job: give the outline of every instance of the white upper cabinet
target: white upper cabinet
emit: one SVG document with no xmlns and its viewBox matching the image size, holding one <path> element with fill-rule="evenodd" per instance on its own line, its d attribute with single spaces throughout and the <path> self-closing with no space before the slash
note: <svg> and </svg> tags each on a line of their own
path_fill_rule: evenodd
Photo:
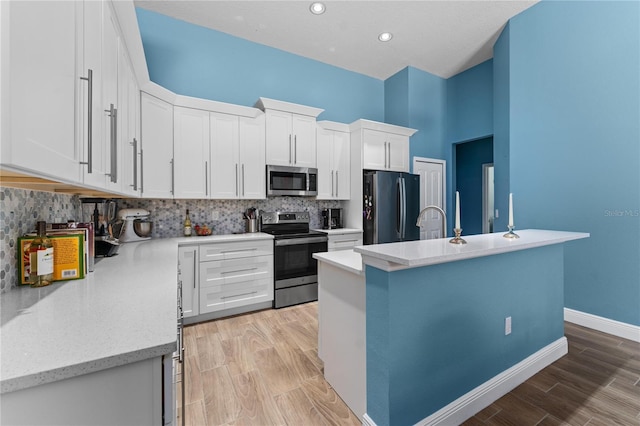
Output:
<svg viewBox="0 0 640 426">
<path fill-rule="evenodd" d="M 409 139 L 417 130 L 408 128 L 362 119 L 350 124 L 352 141 L 355 141 L 354 149 L 361 157 L 357 165 L 360 170 L 364 169 L 390 171 L 409 172 L 410 166 Z M 352 161 L 357 160 L 352 157 Z"/>
<path fill-rule="evenodd" d="M 209 111 L 175 106 L 174 111 L 174 134 L 175 188 L 174 198 L 189 198 L 193 199 L 208 198 L 210 193 L 209 180 L 210 167 L 209 141 L 210 137 L 209 118 Z"/>
<path fill-rule="evenodd" d="M 365 169 L 386 170 L 404 172 L 409 172 L 409 136 L 400 135 L 373 130 L 365 129 L 363 132 L 363 164 Z"/>
<path fill-rule="evenodd" d="M 249 199 L 264 199 L 266 195 L 265 142 L 265 115 L 261 114 L 254 118 L 250 117 L 239 117 L 239 152 L 241 168 L 241 194 L 240 198 Z"/>
<path fill-rule="evenodd" d="M 318 122 L 317 137 L 318 199 L 346 200 L 350 198 L 350 139 L 349 126 L 345 124 L 326 121 Z"/>
<path fill-rule="evenodd" d="M 212 198 L 231 199 L 265 199 L 265 121 L 264 114 L 260 113 L 257 117 L 248 117 L 212 112 L 210 116 L 211 130 L 211 151 L 212 169 L 211 176 Z"/>
<path fill-rule="evenodd" d="M 120 49 L 118 68 L 119 115 L 118 128 L 120 144 L 120 166 L 119 180 L 122 186 L 122 193 L 134 196 L 140 196 L 140 122 L 140 92 L 132 67 L 128 60 L 125 49 Z"/>
<path fill-rule="evenodd" d="M 2 143 L 1 164 L 5 167 L 67 182 L 78 183 L 81 175 L 80 164 L 81 159 L 76 136 L 76 93 L 78 85 L 78 77 L 76 71 L 76 45 L 79 29 L 77 25 L 82 14 L 82 4 L 77 2 L 39 2 L 1 1 L 0 6 L 0 26 L 2 45 L 1 58 L 2 74 L 0 90 L 2 94 L 1 137 Z"/>
<path fill-rule="evenodd" d="M 304 167 L 316 167 L 316 117 L 324 110 L 265 98 L 260 98 L 256 104 L 257 107 L 265 111 L 266 129 L 266 164 L 273 165 Z"/>
<path fill-rule="evenodd" d="M 173 105 L 172 105 L 146 93 L 142 92 L 141 97 L 141 136 L 142 196 L 146 198 L 173 198 L 174 192 L 174 174 L 173 143 Z"/>
</svg>

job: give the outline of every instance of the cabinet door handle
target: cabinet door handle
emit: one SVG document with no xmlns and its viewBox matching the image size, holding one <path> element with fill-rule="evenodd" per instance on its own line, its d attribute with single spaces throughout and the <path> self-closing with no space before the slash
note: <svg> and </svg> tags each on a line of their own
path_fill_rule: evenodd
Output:
<svg viewBox="0 0 640 426">
<path fill-rule="evenodd" d="M 388 142 L 388 168 L 391 168 L 391 142 Z"/>
<path fill-rule="evenodd" d="M 334 172 L 332 169 L 331 174 L 331 195 L 333 198 L 334 194 Z"/>
<path fill-rule="evenodd" d="M 195 290 L 196 286 L 197 266 L 196 252 L 194 249 L 193 254 L 193 287 Z"/>
<path fill-rule="evenodd" d="M 130 146 L 131 144 L 133 148 L 133 184 L 129 186 L 133 187 L 133 190 L 136 191 L 138 190 L 137 179 L 137 171 L 138 167 L 137 160 L 138 143 L 136 138 L 134 137 L 132 142 L 130 142 Z"/>
<path fill-rule="evenodd" d="M 241 165 L 242 173 L 242 195 L 244 198 L 245 194 L 245 173 L 244 164 Z"/>
<path fill-rule="evenodd" d="M 205 180 L 205 195 L 209 196 L 208 195 L 208 161 L 205 161 L 205 176 L 204 174 Z"/>
<path fill-rule="evenodd" d="M 236 188 L 235 195 L 238 196 L 239 194 L 239 188 L 238 169 L 238 165 L 236 162 L 235 167 L 235 190 Z"/>
<path fill-rule="evenodd" d="M 112 183 L 117 183 L 117 110 L 114 106 L 114 104 L 110 104 L 110 109 L 104 111 L 108 113 L 110 120 L 110 173 L 108 174 Z"/>
<path fill-rule="evenodd" d="M 339 195 L 339 171 L 337 171 L 335 172 L 336 180 L 335 178 L 336 184 L 335 196 L 338 197 Z"/>
<path fill-rule="evenodd" d="M 175 178 L 175 172 L 174 159 L 172 159 L 170 160 L 171 170 L 171 194 L 174 195 L 175 195 L 175 185 L 174 180 L 175 182 L 174 176 Z"/>
<path fill-rule="evenodd" d="M 144 174 L 143 170 L 144 166 L 143 157 L 143 150 L 141 147 L 140 152 L 140 189 L 141 195 L 144 191 Z"/>
<path fill-rule="evenodd" d="M 297 162 L 297 135 L 294 135 L 294 164 L 298 163 Z"/>
<path fill-rule="evenodd" d="M 87 164 L 87 173 L 92 174 L 92 110 L 93 94 L 92 96 L 93 88 L 93 69 L 88 69 L 87 73 L 87 77 L 80 77 L 81 80 L 86 80 L 88 83 L 88 109 L 87 114 L 88 126 L 87 149 L 87 162 L 80 162 L 80 164 Z"/>
<path fill-rule="evenodd" d="M 387 142 L 384 142 L 384 168 L 387 168 Z"/>
<path fill-rule="evenodd" d="M 292 136 L 290 133 L 289 138 L 289 164 L 291 164 L 292 154 Z"/>
</svg>

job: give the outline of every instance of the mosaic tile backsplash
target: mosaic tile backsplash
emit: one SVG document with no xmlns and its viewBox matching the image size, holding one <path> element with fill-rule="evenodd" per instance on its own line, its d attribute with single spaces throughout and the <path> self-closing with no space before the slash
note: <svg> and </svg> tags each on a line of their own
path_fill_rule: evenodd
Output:
<svg viewBox="0 0 640 426">
<path fill-rule="evenodd" d="M 200 224 L 207 224 L 212 230 L 214 235 L 229 234 L 236 232 L 244 232 L 245 226 L 242 213 L 252 207 L 262 211 L 308 211 L 310 215 L 310 228 L 321 228 L 321 208 L 336 208 L 341 206 L 339 201 L 318 201 L 314 199 L 299 197 L 276 197 L 263 200 L 205 200 L 135 199 L 118 200 L 118 209 L 125 208 L 139 208 L 148 210 L 153 224 L 152 238 L 162 238 L 182 236 L 182 228 L 186 210 L 188 208 L 193 225 Z M 214 212 L 218 214 L 218 220 L 211 220 Z"/>
<path fill-rule="evenodd" d="M 17 269 L 17 238 L 26 233 L 35 231 L 36 221 L 43 220 L 49 222 L 65 222 L 69 220 L 74 220 L 79 217 L 81 205 L 79 197 L 56 193 L 0 187 L 0 263 L 2 268 L 0 272 L 0 292 L 4 292 L 15 286 L 18 278 Z"/>
<path fill-rule="evenodd" d="M 117 199 L 118 209 L 127 208 L 140 208 L 148 210 L 154 224 L 152 238 L 167 238 L 181 236 L 186 209 L 190 210 L 190 216 L 193 224 L 207 224 L 216 235 L 243 232 L 245 226 L 242 213 L 252 207 L 262 211 L 306 211 L 310 212 L 310 228 L 321 228 L 321 209 L 342 207 L 340 201 L 318 201 L 314 199 L 301 197 L 276 197 L 263 200 L 192 200 L 152 199 Z M 44 220 L 48 222 L 65 222 L 69 220 L 82 220 L 82 204 L 79 197 L 55 193 L 0 187 L 0 284 L 0 294 L 15 286 L 17 282 L 17 257 L 16 248 L 17 238 L 25 233 L 34 231 L 37 220 Z M 212 220 L 212 213 L 218 214 L 218 220 Z"/>
</svg>

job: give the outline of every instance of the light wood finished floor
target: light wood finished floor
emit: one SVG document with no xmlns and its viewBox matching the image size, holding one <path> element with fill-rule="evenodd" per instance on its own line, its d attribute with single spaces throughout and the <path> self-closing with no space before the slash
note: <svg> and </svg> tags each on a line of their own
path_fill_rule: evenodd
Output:
<svg viewBox="0 0 640 426">
<path fill-rule="evenodd" d="M 186 365 L 186 424 L 194 426 L 233 425 L 360 425 L 359 421 L 322 377 L 322 363 L 317 356 L 317 302 L 276 310 L 267 310 L 185 327 Z M 565 322 L 566 335 L 569 341 L 569 354 L 466 421 L 464 426 L 485 425 L 587 425 L 591 426 L 620 425 L 640 426 L 640 344 L 570 324 Z"/>
</svg>

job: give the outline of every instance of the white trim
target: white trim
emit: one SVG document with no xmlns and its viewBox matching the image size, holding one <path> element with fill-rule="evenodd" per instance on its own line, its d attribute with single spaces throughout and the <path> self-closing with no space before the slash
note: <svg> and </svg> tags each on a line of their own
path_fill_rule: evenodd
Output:
<svg viewBox="0 0 640 426">
<path fill-rule="evenodd" d="M 564 320 L 575 324 L 616 336 L 637 342 L 640 342 L 640 326 L 637 326 L 617 321 L 564 307 Z"/>
<path fill-rule="evenodd" d="M 351 132 L 358 131 L 362 129 L 367 129 L 379 131 L 406 136 L 411 136 L 418 131 L 415 129 L 399 126 L 391 124 L 374 121 L 365 119 L 359 119 L 349 124 Z"/>
<path fill-rule="evenodd" d="M 564 336 L 543 348 L 512 367 L 504 371 L 431 415 L 416 423 L 416 425 L 423 426 L 447 425 L 460 424 L 472 416 L 503 396 L 535 374 L 565 355 L 568 351 L 567 340 Z M 376 426 L 375 422 L 365 413 L 362 424 L 366 426 Z"/>
</svg>

